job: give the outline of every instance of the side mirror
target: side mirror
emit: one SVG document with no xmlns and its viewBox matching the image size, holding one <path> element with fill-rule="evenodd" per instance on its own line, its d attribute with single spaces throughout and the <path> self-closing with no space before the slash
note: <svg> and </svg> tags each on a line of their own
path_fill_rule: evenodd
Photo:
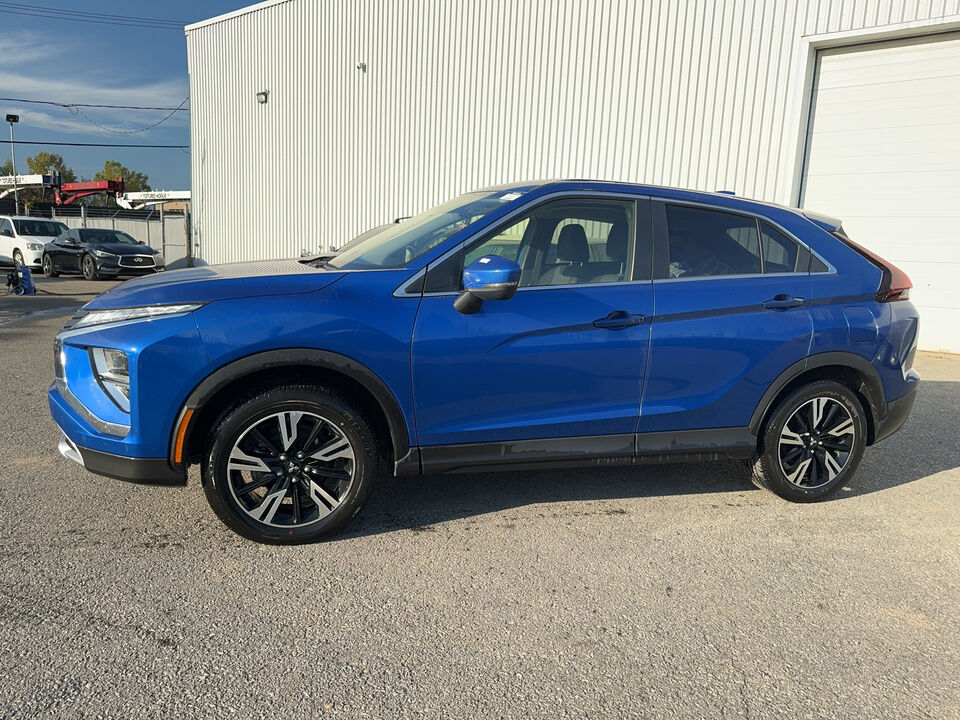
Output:
<svg viewBox="0 0 960 720">
<path fill-rule="evenodd" d="M 472 314 L 477 312 L 482 305 L 483 300 L 508 300 L 515 294 L 519 284 L 522 269 L 514 260 L 494 255 L 488 255 L 478 259 L 463 270 L 463 281 L 464 291 L 454 303 L 454 309 L 463 314 Z"/>
<path fill-rule="evenodd" d="M 5 228 L 1 230 L 0 231 L 0 235 L 7 237 L 14 237 L 12 231 L 9 230 Z"/>
<path fill-rule="evenodd" d="M 138 245 L 144 245 L 146 244 L 145 241 L 137 241 L 138 243 Z"/>
</svg>

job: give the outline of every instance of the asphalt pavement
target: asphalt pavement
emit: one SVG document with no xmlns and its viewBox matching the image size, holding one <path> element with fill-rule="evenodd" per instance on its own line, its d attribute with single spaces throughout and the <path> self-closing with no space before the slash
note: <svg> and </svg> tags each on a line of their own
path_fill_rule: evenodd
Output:
<svg viewBox="0 0 960 720">
<path fill-rule="evenodd" d="M 45 391 L 51 380 L 51 341 L 66 315 L 0 320 L 0 393 L 7 418 L 0 425 L 0 716 L 7 718 L 309 718 L 960 718 L 960 356 L 923 355 L 917 363 L 924 380 L 913 415 L 902 431 L 867 452 L 856 479 L 836 498 L 816 505 L 793 505 L 752 487 L 734 463 L 384 479 L 346 533 L 325 543 L 298 547 L 262 546 L 240 539 L 220 524 L 206 504 L 195 471 L 183 488 L 140 486 L 91 475 L 56 454 L 57 430 L 47 414 Z"/>
</svg>

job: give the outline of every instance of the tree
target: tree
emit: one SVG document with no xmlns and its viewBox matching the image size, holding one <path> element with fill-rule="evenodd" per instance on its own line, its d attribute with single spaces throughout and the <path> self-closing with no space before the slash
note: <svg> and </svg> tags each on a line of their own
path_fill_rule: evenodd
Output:
<svg viewBox="0 0 960 720">
<path fill-rule="evenodd" d="M 13 167 L 11 159 L 5 159 L 0 165 L 0 176 L 4 176 L 13 175 Z"/>
<path fill-rule="evenodd" d="M 76 175 L 72 169 L 67 166 L 62 156 L 58 153 L 40 152 L 35 155 L 27 158 L 26 162 L 31 174 L 43 174 L 54 175 L 59 173 L 63 182 L 76 182 Z"/>
<path fill-rule="evenodd" d="M 119 162 L 112 160 L 107 160 L 102 170 L 97 172 L 94 176 L 95 181 L 124 179 L 126 191 L 131 192 L 140 192 L 152 190 L 147 180 L 149 175 L 126 168 Z"/>
</svg>

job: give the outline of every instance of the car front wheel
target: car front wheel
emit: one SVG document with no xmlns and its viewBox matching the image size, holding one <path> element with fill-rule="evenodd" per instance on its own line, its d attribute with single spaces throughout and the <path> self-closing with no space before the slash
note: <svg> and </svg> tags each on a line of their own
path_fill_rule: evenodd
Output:
<svg viewBox="0 0 960 720">
<path fill-rule="evenodd" d="M 83 277 L 87 280 L 96 280 L 100 277 L 99 272 L 93 257 L 89 255 L 84 255 L 82 262 L 82 269 Z"/>
<path fill-rule="evenodd" d="M 843 487 L 855 472 L 861 460 L 866 443 L 867 429 L 864 410 L 857 395 L 847 387 L 836 382 L 823 380 L 800 387 L 781 401 L 770 415 L 762 432 L 760 453 L 751 465 L 754 483 L 792 502 L 814 502 L 830 496 Z"/>
<path fill-rule="evenodd" d="M 381 467 L 376 437 L 363 415 L 346 398 L 328 388 L 306 385 L 284 385 L 265 390 L 239 403 L 223 417 L 209 439 L 202 467 L 205 494 L 216 515 L 229 527 L 246 538 L 266 543 L 293 544 L 312 542 L 338 531 L 359 512 Z"/>
<path fill-rule="evenodd" d="M 59 274 L 55 269 L 51 258 L 48 254 L 44 254 L 42 258 L 42 268 L 44 276 L 48 278 L 54 278 L 59 276 Z"/>
</svg>

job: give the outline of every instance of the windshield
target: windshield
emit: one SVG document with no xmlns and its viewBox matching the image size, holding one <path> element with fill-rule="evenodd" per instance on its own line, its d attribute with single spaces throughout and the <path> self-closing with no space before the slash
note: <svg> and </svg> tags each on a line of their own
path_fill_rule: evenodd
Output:
<svg viewBox="0 0 960 720">
<path fill-rule="evenodd" d="M 134 245 L 139 244 L 131 236 L 121 231 L 110 230 L 106 229 L 83 229 L 78 231 L 82 242 L 93 244 L 111 244 Z"/>
<path fill-rule="evenodd" d="M 25 236 L 35 236 L 56 237 L 68 229 L 64 224 L 58 222 L 42 220 L 13 220 L 18 234 Z"/>
<path fill-rule="evenodd" d="M 356 242 L 351 242 L 326 264 L 335 269 L 380 269 L 401 268 L 446 240 L 467 226 L 505 204 L 519 197 L 520 193 L 497 191 L 465 194 L 411 218 L 401 223 L 389 226 L 381 231 Z"/>
</svg>

